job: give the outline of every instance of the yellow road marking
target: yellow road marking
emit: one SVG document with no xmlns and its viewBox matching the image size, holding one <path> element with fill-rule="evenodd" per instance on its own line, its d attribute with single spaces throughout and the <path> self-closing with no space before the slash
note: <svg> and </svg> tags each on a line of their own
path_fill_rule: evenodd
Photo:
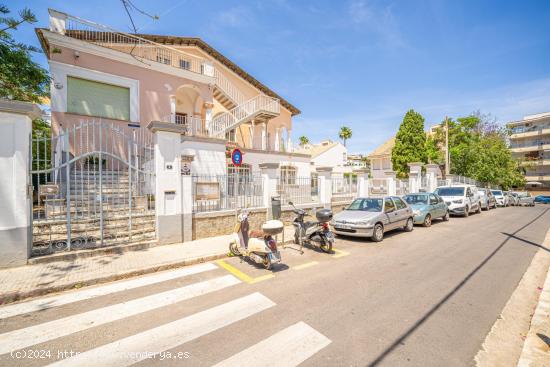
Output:
<svg viewBox="0 0 550 367">
<path fill-rule="evenodd" d="M 312 261 L 310 262 L 304 263 L 293 267 L 293 269 L 298 270 L 299 270 L 313 266 L 318 264 L 318 261 Z"/>
<path fill-rule="evenodd" d="M 219 266 L 223 268 L 241 280 L 249 284 L 253 284 L 268 279 L 272 278 L 275 276 L 273 274 L 269 274 L 262 276 L 254 278 L 246 274 L 229 264 L 222 260 L 215 261 Z"/>
<path fill-rule="evenodd" d="M 334 258 L 338 258 L 343 257 L 349 255 L 349 252 L 344 251 L 333 248 L 332 250 L 336 253 L 336 254 L 332 256 Z"/>
</svg>

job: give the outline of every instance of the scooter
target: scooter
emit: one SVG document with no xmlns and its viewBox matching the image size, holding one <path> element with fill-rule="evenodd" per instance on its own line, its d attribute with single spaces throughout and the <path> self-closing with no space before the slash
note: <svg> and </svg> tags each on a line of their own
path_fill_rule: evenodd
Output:
<svg viewBox="0 0 550 367">
<path fill-rule="evenodd" d="M 300 251 L 303 253 L 302 249 L 305 242 L 309 244 L 314 243 L 318 245 L 323 252 L 328 253 L 332 253 L 333 244 L 335 240 L 332 232 L 329 227 L 329 223 L 333 215 L 332 211 L 328 209 L 323 209 L 316 212 L 316 217 L 318 221 L 303 221 L 307 213 L 302 209 L 297 209 L 292 202 L 287 203 L 294 208 L 293 213 L 297 215 L 293 222 L 293 225 L 295 229 L 294 238 L 294 242 L 300 245 Z"/>
<path fill-rule="evenodd" d="M 276 220 L 272 220 L 268 221 L 262 225 L 262 231 L 258 232 L 253 231 L 249 231 L 248 210 L 242 209 L 237 216 L 237 221 L 234 228 L 233 237 L 229 245 L 229 250 L 234 256 L 238 256 L 242 259 L 247 258 L 255 262 L 263 265 L 267 270 L 271 269 L 274 264 L 281 262 L 281 254 L 277 247 L 277 243 L 273 236 L 282 232 L 284 228 L 283 222 Z"/>
</svg>

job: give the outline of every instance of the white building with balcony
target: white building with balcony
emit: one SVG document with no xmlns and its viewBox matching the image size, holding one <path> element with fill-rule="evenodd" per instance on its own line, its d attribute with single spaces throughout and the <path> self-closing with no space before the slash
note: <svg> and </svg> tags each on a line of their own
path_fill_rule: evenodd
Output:
<svg viewBox="0 0 550 367">
<path fill-rule="evenodd" d="M 100 120 L 109 122 L 126 134 L 137 136 L 150 134 L 147 126 L 154 121 L 178 125 L 182 134 L 180 152 L 195 157 L 191 167 L 193 174 L 221 175 L 235 170 L 227 152 L 238 147 L 244 153 L 241 168 L 247 171 L 259 171 L 259 163 L 277 163 L 286 172 L 292 172 L 299 176 L 310 176 L 310 156 L 294 152 L 292 145 L 292 118 L 301 111 L 201 39 L 197 38 L 144 34 L 129 34 L 74 16 L 50 9 L 50 28 L 38 28 L 36 32 L 47 57 L 52 78 L 51 91 L 51 122 L 53 135 L 77 125 L 83 121 Z"/>
<path fill-rule="evenodd" d="M 527 188 L 550 189 L 550 112 L 543 113 L 525 116 L 522 120 L 510 122 L 508 126 L 511 131 L 510 140 L 510 146 L 513 156 L 518 159 L 525 168 L 526 172 Z"/>
</svg>

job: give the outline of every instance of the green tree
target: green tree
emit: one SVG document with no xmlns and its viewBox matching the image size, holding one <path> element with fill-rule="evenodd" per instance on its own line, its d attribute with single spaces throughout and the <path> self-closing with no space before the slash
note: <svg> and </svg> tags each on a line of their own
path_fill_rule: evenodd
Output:
<svg viewBox="0 0 550 367">
<path fill-rule="evenodd" d="M 299 137 L 300 145 L 301 146 L 303 147 L 309 144 L 310 143 L 309 139 L 305 136 L 301 136 Z"/>
<path fill-rule="evenodd" d="M 395 140 L 395 145 L 392 151 L 391 157 L 393 168 L 399 178 L 404 178 L 408 177 L 408 163 L 417 162 L 427 163 L 428 159 L 426 144 L 426 134 L 424 130 L 424 119 L 422 115 L 411 109 L 405 115 L 401 124 Z"/>
<path fill-rule="evenodd" d="M 344 146 L 346 146 L 346 143 L 348 139 L 351 139 L 352 135 L 352 129 L 346 126 L 342 126 L 339 133 L 339 138 L 343 140 Z"/>
<path fill-rule="evenodd" d="M 49 77 L 47 71 L 41 67 L 31 59 L 31 52 L 40 52 L 36 48 L 16 42 L 9 32 L 15 30 L 22 24 L 31 24 L 37 21 L 35 16 L 30 10 L 26 8 L 19 12 L 18 17 L 14 18 L 9 16 L 10 12 L 6 6 L 0 4 L 0 98 L 4 98 L 39 103 L 43 103 L 44 98 L 48 96 Z"/>
<path fill-rule="evenodd" d="M 469 177 L 490 185 L 496 185 L 506 189 L 523 186 L 525 182 L 521 165 L 512 156 L 507 143 L 507 130 L 501 127 L 488 115 L 483 115 L 477 112 L 468 116 L 449 120 L 449 147 L 451 166 L 451 173 Z M 444 147 L 445 139 L 445 129 L 438 129 L 433 138 L 435 146 Z"/>
</svg>

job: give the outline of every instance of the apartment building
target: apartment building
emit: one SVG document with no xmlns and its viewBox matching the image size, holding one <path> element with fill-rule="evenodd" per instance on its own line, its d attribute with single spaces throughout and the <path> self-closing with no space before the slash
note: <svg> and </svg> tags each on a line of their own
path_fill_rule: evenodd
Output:
<svg viewBox="0 0 550 367">
<path fill-rule="evenodd" d="M 510 140 L 510 146 L 513 156 L 519 160 L 526 171 L 525 177 L 527 182 L 527 188 L 536 189 L 550 189 L 550 112 L 543 113 L 525 116 L 522 120 L 511 122 L 507 124 L 511 131 Z"/>
</svg>

